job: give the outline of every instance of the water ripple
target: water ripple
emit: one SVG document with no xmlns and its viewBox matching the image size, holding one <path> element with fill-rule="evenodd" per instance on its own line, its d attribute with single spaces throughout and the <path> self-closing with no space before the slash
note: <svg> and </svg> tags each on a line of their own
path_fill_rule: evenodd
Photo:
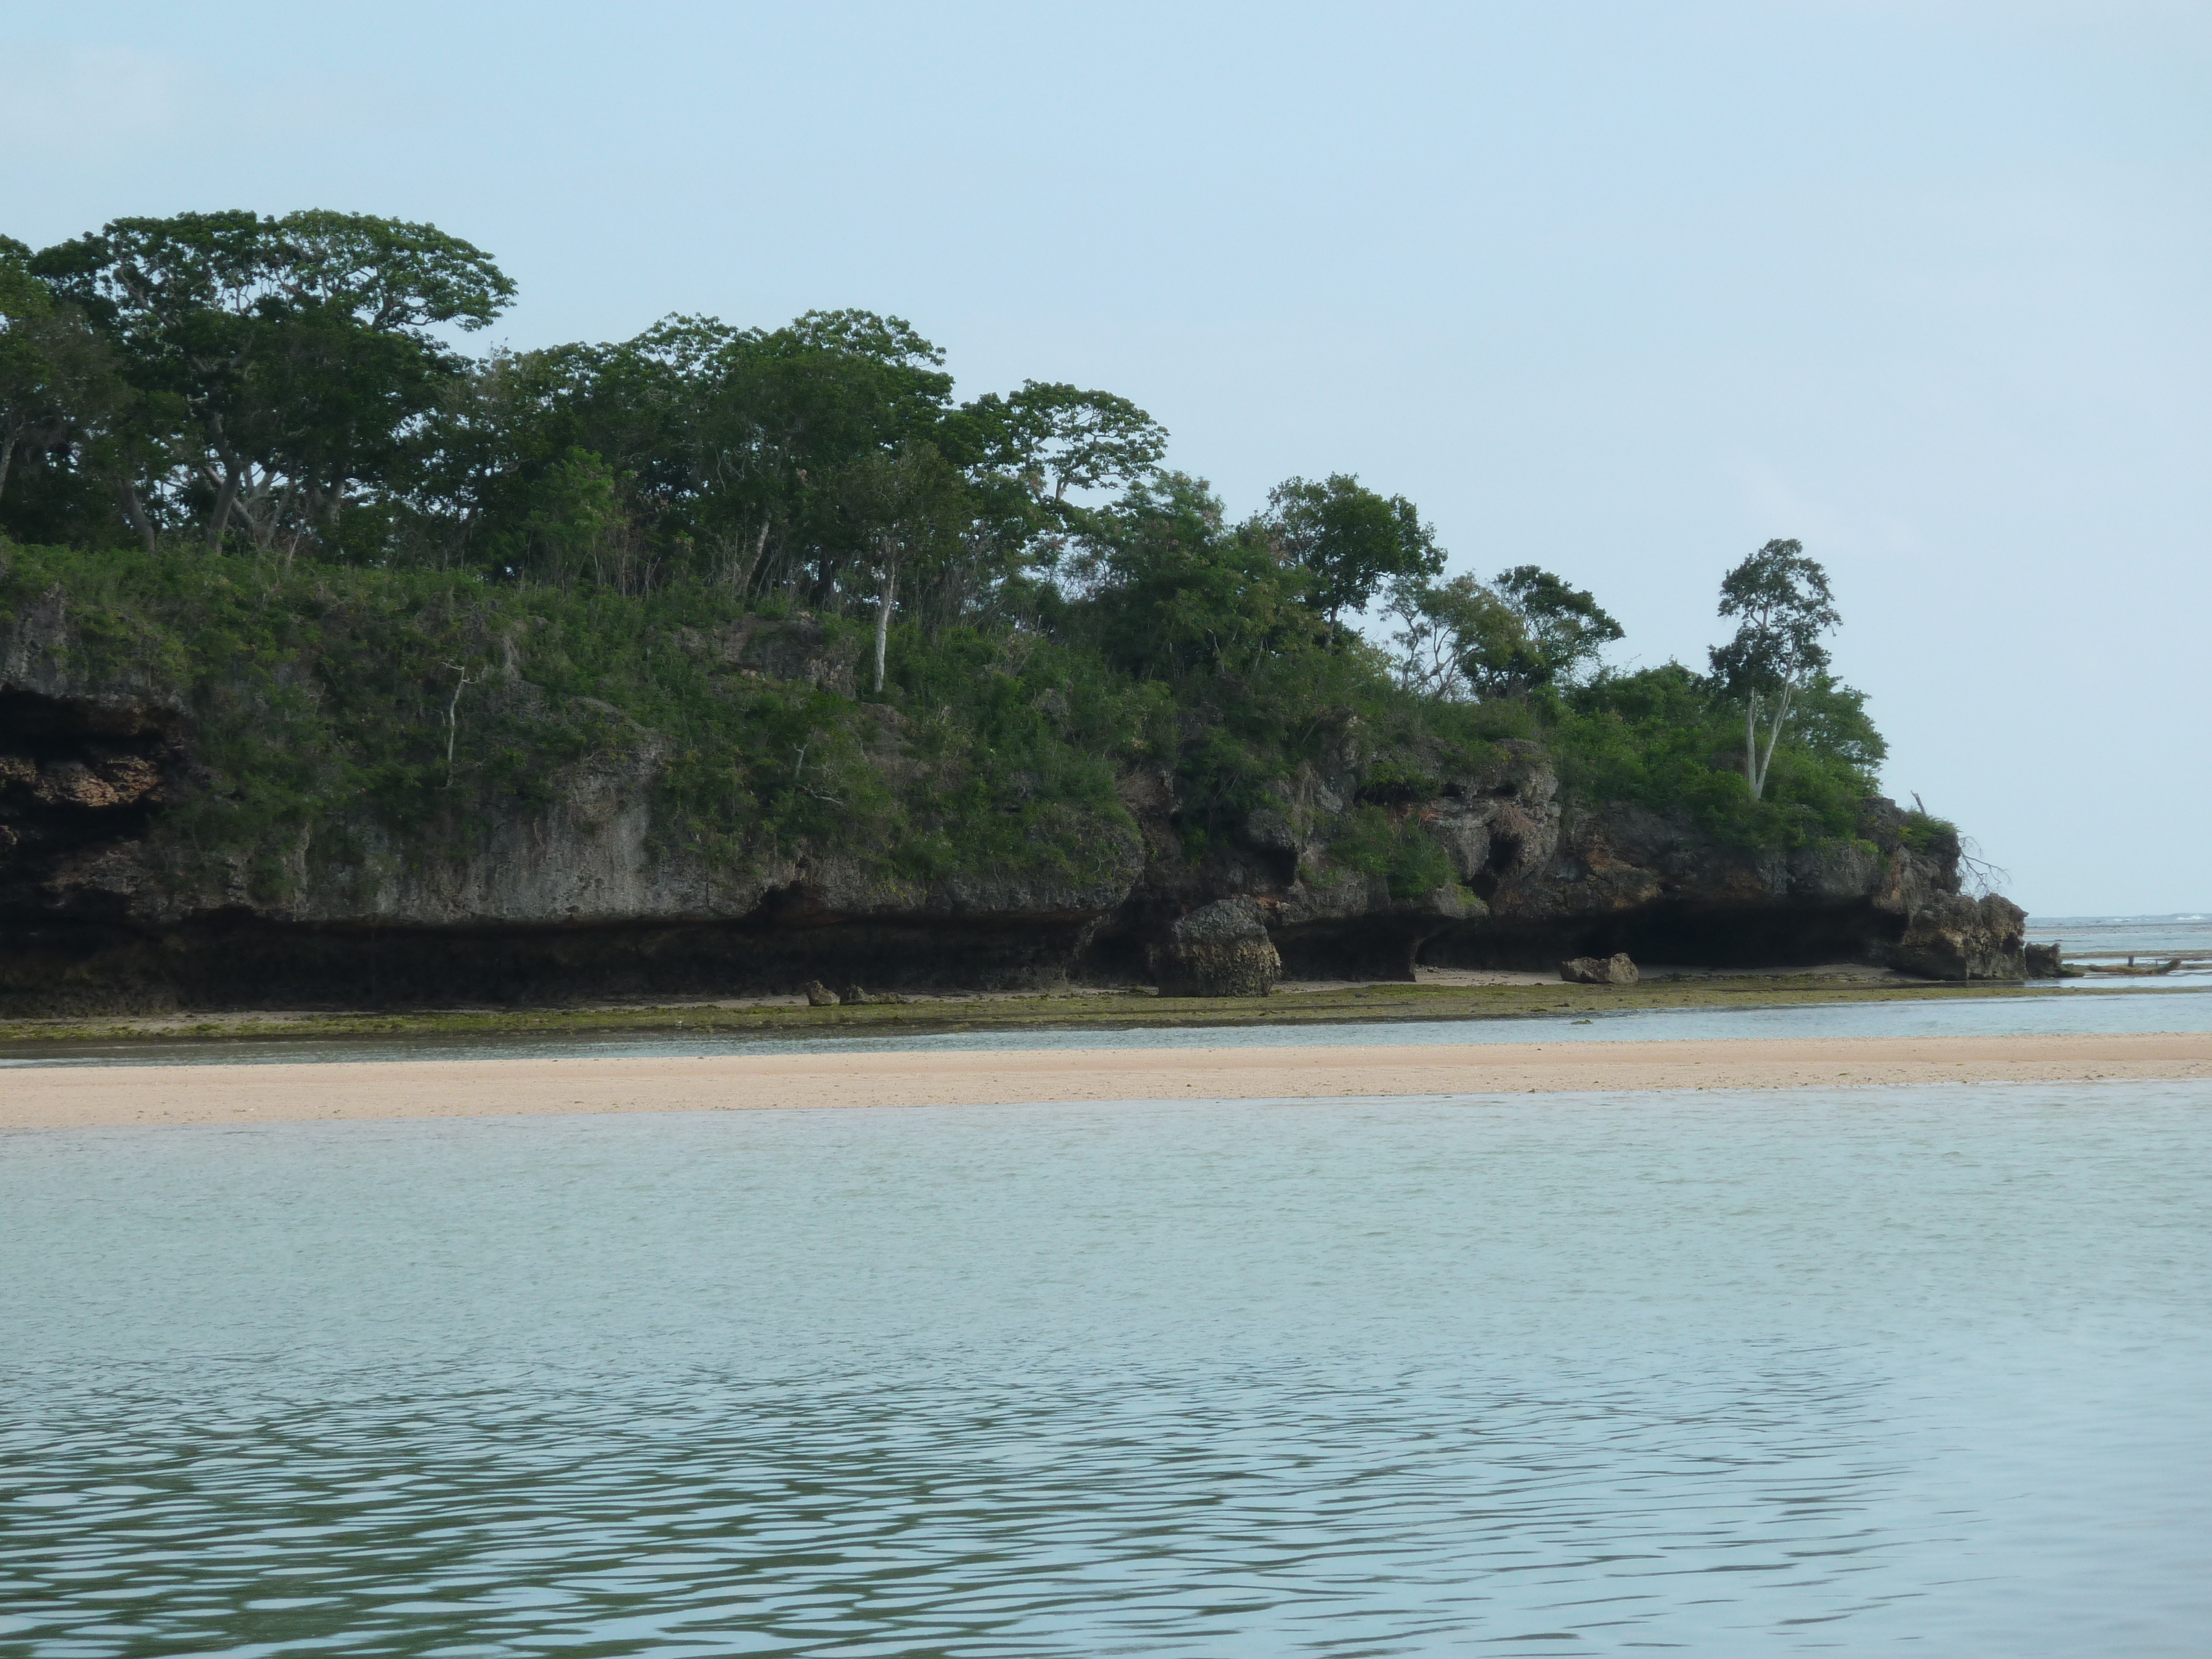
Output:
<svg viewBox="0 0 2212 1659">
<path fill-rule="evenodd" d="M 16 1659 L 141 1659 L 174 1655 L 1314 1655 L 1861 1652 L 1906 1644 L 1948 1655 L 2192 1654 L 2212 1619 L 2212 1087 L 2174 1085 L 2064 1090 L 744 1115 L 738 1120 L 351 1126 L 17 1138 L 0 1172 L 0 1652 Z"/>
</svg>

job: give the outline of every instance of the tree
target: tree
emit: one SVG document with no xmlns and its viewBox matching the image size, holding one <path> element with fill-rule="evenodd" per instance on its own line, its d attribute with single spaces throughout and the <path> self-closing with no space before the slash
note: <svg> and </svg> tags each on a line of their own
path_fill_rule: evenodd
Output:
<svg viewBox="0 0 2212 1659">
<path fill-rule="evenodd" d="M 162 452 L 162 438 L 174 427 L 177 410 L 134 391 L 121 380 L 115 355 L 75 306 L 55 298 L 32 269 L 29 248 L 0 236 L 0 499 L 5 499 L 10 481 L 27 468 L 61 485 L 65 522 L 71 484 L 106 486 L 151 549 L 154 529 L 143 511 L 138 485 L 149 457 Z"/>
<path fill-rule="evenodd" d="M 1255 525 L 1225 528 L 1221 503 L 1204 481 L 1171 471 L 1132 487 L 1119 501 L 1089 518 L 1076 576 L 1090 591 L 1079 611 L 1091 621 L 1108 656 L 1140 677 L 1170 678 L 1208 670 L 1221 675 L 1249 675 L 1269 657 L 1311 647 L 1316 630 L 1313 612 L 1303 601 L 1304 578 Z"/>
<path fill-rule="evenodd" d="M 0 235 L 0 497 L 4 495 L 9 472 L 17 449 L 34 439 L 58 414 L 54 372 L 45 337 L 54 311 L 48 295 L 27 269 L 30 249 L 15 240 Z"/>
<path fill-rule="evenodd" d="M 963 406 L 961 413 L 979 428 L 983 461 L 1018 477 L 1035 495 L 1057 508 L 1065 506 L 1068 491 L 1132 485 L 1151 476 L 1166 451 L 1166 430 L 1130 400 L 1106 392 L 1082 390 L 1071 384 L 1027 381 L 1012 395 L 990 394 Z"/>
<path fill-rule="evenodd" d="M 1393 638 L 1400 648 L 1397 678 L 1406 690 L 1448 700 L 1498 695 L 1522 684 L 1535 663 L 1525 627 L 1518 615 L 1497 593 L 1471 576 L 1463 575 L 1439 586 L 1416 577 L 1397 580 L 1390 589 L 1389 611 L 1401 625 Z"/>
<path fill-rule="evenodd" d="M 1392 637 L 1400 648 L 1398 678 L 1406 688 L 1448 699 L 1523 697 L 1543 685 L 1572 684 L 1606 642 L 1622 637 L 1622 630 L 1589 594 L 1534 566 L 1519 566 L 1501 573 L 1492 586 L 1467 575 L 1437 585 L 1418 574 L 1400 578 L 1391 585 L 1389 611 L 1401 627 Z"/>
<path fill-rule="evenodd" d="M 606 585 L 609 564 L 616 565 L 617 587 L 624 586 L 623 566 L 628 562 L 629 523 L 620 496 L 620 482 L 599 455 L 574 447 L 546 474 L 532 494 L 533 508 L 526 523 L 529 563 L 560 586 L 575 582 L 588 564 L 596 584 Z"/>
<path fill-rule="evenodd" d="M 242 501 L 256 540 L 269 545 L 281 520 L 295 514 L 310 528 L 331 530 L 349 485 L 378 477 L 395 455 L 397 434 L 434 402 L 436 384 L 460 372 L 434 331 L 483 328 L 510 301 L 514 287 L 480 251 L 429 226 L 318 210 L 270 218 L 236 211 L 112 221 L 99 233 L 40 252 L 31 265 L 54 294 L 75 305 L 117 348 L 125 376 L 140 392 L 179 401 L 193 441 L 188 474 L 168 487 L 201 505 L 210 546 L 219 548 Z"/>
<path fill-rule="evenodd" d="M 884 685 L 887 641 L 902 574 L 955 555 L 968 504 L 963 480 L 931 444 L 917 442 L 904 444 L 896 452 L 871 453 L 852 465 L 841 478 L 837 494 L 854 532 L 874 572 L 878 584 L 872 659 L 874 691 L 880 696 Z"/>
<path fill-rule="evenodd" d="M 1827 669 L 1830 659 L 1820 637 L 1840 625 L 1826 574 L 1795 539 L 1771 539 L 1727 574 L 1721 585 L 1720 617 L 1741 618 L 1735 637 L 1709 653 L 1712 671 L 1725 693 L 1741 702 L 1744 713 L 1746 776 L 1753 799 L 1761 798 L 1777 743 L 1801 689 Z"/>
<path fill-rule="evenodd" d="M 1277 547 L 1285 563 L 1305 573 L 1307 601 L 1323 618 L 1326 638 L 1334 642 L 1341 613 L 1363 610 L 1386 582 L 1394 578 L 1432 577 L 1442 570 L 1445 556 L 1413 503 L 1402 496 L 1385 498 L 1359 484 L 1356 476 L 1335 474 L 1319 483 L 1292 477 L 1271 492 L 1267 508 L 1257 522 Z"/>
<path fill-rule="evenodd" d="M 1525 563 L 1500 572 L 1493 582 L 1498 593 L 1521 621 L 1540 684 L 1571 683 L 1595 660 L 1605 644 L 1624 638 L 1624 630 L 1588 591 L 1573 588 L 1554 574 Z"/>
</svg>

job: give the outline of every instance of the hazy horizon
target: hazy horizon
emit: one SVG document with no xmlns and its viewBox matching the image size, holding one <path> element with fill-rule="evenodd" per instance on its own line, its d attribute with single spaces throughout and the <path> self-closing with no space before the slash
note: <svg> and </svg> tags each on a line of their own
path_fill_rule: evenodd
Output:
<svg viewBox="0 0 2212 1659">
<path fill-rule="evenodd" d="M 218 3 L 185 12 L 131 3 L 0 24 L 0 131 L 28 161 L 0 185 L 0 231 L 42 246 L 126 214 L 317 205 L 428 220 L 495 252 L 522 295 L 493 336 L 517 346 L 629 336 L 672 310 L 772 325 L 816 306 L 896 313 L 945 348 L 964 396 L 1038 377 L 1128 395 L 1175 434 L 1170 464 L 1211 479 L 1241 514 L 1284 476 L 1344 471 L 1419 502 L 1461 571 L 1538 562 L 1594 590 L 1628 629 L 1616 662 L 1703 661 L 1721 572 L 1769 537 L 1796 536 L 1830 568 L 1845 621 L 1836 659 L 1892 742 L 1886 788 L 1960 823 L 2038 916 L 2187 914 L 2212 784 L 2189 663 L 2206 613 L 2212 248 L 2205 215 L 2212 13 L 2176 6 L 1395 8 L 1361 13 L 1229 8 L 726 10 L 690 6 L 380 9 L 371 33 L 351 15 Z"/>
</svg>

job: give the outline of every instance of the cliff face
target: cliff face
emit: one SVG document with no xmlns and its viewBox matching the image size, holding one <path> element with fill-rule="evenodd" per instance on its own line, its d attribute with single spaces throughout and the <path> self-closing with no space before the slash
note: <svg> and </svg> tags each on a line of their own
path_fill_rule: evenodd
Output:
<svg viewBox="0 0 2212 1659">
<path fill-rule="evenodd" d="M 1158 856 L 1091 946 L 1103 957 L 1122 939 L 1154 937 L 1215 893 L 1248 894 L 1258 902 L 1286 975 L 1411 979 L 1415 966 L 1550 969 L 1567 957 L 1626 952 L 1641 963 L 1728 967 L 1861 962 L 1945 980 L 2021 977 L 2024 914 L 2002 897 L 1967 898 L 1960 892 L 1960 846 L 1946 833 L 1913 845 L 1912 820 L 1888 800 L 1869 798 L 1855 836 L 1784 851 L 1746 852 L 1700 834 L 1687 813 L 1669 816 L 1623 803 L 1563 807 L 1553 765 L 1537 744 L 1504 742 L 1492 770 L 1446 781 L 1437 794 L 1395 802 L 1383 809 L 1399 836 L 1435 847 L 1451 878 L 1419 891 L 1346 866 L 1341 836 L 1352 780 L 1310 777 L 1247 820 L 1237 849 L 1194 868 Z M 1154 794 L 1153 823 L 1172 817 L 1172 803 Z"/>
<path fill-rule="evenodd" d="M 786 991 L 810 979 L 896 988 L 1002 988 L 1152 977 L 1181 993 L 1250 994 L 1274 975 L 1410 979 L 1415 964 L 1549 968 L 1565 957 L 1626 951 L 1640 962 L 1742 965 L 1862 960 L 1947 979 L 2020 976 L 2021 913 L 2002 900 L 1961 897 L 1955 840 L 1923 837 L 1889 802 L 1867 801 L 1857 836 L 1780 853 L 1733 850 L 1677 817 L 1630 805 L 1563 803 L 1553 763 L 1534 744 L 1501 742 L 1484 769 L 1443 779 L 1377 785 L 1378 757 L 1348 732 L 1329 764 L 1310 765 L 1194 854 L 1175 776 L 1164 769 L 1125 770 L 1113 806 L 1040 819 L 1048 845 L 1030 860 L 913 879 L 857 850 L 710 860 L 655 820 L 668 742 L 605 707 L 619 738 L 535 781 L 532 791 L 432 824 L 398 825 L 364 807 L 210 853 L 195 845 L 188 809 L 225 785 L 202 758 L 214 714 L 188 696 L 158 653 L 77 649 L 69 604 L 57 593 L 19 610 L 0 635 L 0 1013 L 70 1012 L 97 1008 L 330 1005 Z M 755 678 L 848 692 L 851 659 L 799 628 L 745 625 L 675 647 Z M 896 710 L 863 705 L 862 749 L 883 776 L 911 781 L 917 766 Z M 477 695 L 525 711 L 538 694 L 508 655 L 504 673 Z"/>
</svg>

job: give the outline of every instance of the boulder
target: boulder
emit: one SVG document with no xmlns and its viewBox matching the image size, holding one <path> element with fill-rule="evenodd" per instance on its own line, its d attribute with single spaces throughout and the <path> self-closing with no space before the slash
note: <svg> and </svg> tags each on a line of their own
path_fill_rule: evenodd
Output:
<svg viewBox="0 0 2212 1659">
<path fill-rule="evenodd" d="M 1638 982 L 1639 974 L 1635 964 L 1626 953 L 1617 953 L 1607 958 L 1589 957 L 1578 957 L 1562 962 L 1559 966 L 1560 979 L 1569 983 L 1613 985 L 1631 985 Z"/>
<path fill-rule="evenodd" d="M 1180 918 L 1171 927 L 1167 940 L 1151 948 L 1150 963 L 1162 996 L 1197 997 L 1265 996 L 1280 977 L 1280 958 L 1266 930 L 1265 914 L 1255 900 L 1241 896 L 1215 901 Z"/>
<path fill-rule="evenodd" d="M 1892 954 L 1892 965 L 1902 971 L 1932 980 L 2024 980 L 2027 973 L 2023 909 L 2001 896 L 1991 895 L 1976 900 L 1949 894 L 1915 909 Z"/>
<path fill-rule="evenodd" d="M 818 1007 L 840 1006 L 841 999 L 837 994 L 830 990 L 818 980 L 807 981 L 802 990 L 809 1006 Z"/>
</svg>

